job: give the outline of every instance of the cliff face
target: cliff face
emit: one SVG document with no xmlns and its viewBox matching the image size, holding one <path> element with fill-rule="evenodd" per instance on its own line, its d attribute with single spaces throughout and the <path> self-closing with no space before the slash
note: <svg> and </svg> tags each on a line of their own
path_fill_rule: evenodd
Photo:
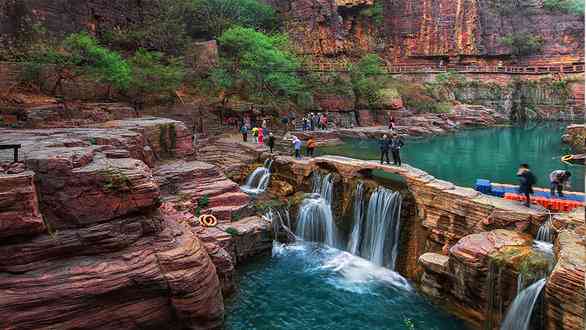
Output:
<svg viewBox="0 0 586 330">
<path fill-rule="evenodd" d="M 378 51 L 390 62 L 397 64 L 418 64 L 459 63 L 495 64 L 500 59 L 507 59 L 512 50 L 502 44 L 501 39 L 509 34 L 520 33 L 541 37 L 543 41 L 542 51 L 524 59 L 525 64 L 537 64 L 582 61 L 584 50 L 583 40 L 584 28 L 582 17 L 543 9 L 540 1 L 527 1 L 516 7 L 508 1 L 486 0 L 417 0 L 383 1 L 382 22 L 371 16 L 375 1 L 295 0 L 272 0 L 273 4 L 282 11 L 286 19 L 287 27 L 303 53 L 315 55 L 326 61 L 345 59 L 366 52 Z"/>
<path fill-rule="evenodd" d="M 551 63 L 581 61 L 584 51 L 583 39 L 584 27 L 582 17 L 548 11 L 542 8 L 539 1 L 527 1 L 518 6 L 514 6 L 512 1 L 480 0 L 443 0 L 439 1 L 423 0 L 404 0 L 400 1 L 385 2 L 385 20 L 389 41 L 386 54 L 396 62 L 426 62 L 429 57 L 446 57 L 450 60 L 473 60 L 498 56 L 509 55 L 511 50 L 502 44 L 501 38 L 513 33 L 526 33 L 532 36 L 540 36 L 544 40 L 542 52 L 526 59 L 528 63 Z"/>
<path fill-rule="evenodd" d="M 466 0 L 406 0 L 394 1 L 372 0 L 263 0 L 275 7 L 283 15 L 285 28 L 295 42 L 300 53 L 313 55 L 324 61 L 337 61 L 355 58 L 366 52 L 378 52 L 390 62 L 398 64 L 415 64 L 462 63 L 493 64 L 502 59 L 507 60 L 512 51 L 501 42 L 501 38 L 514 33 L 540 37 L 543 41 L 542 51 L 521 60 L 522 64 L 537 65 L 551 63 L 581 62 L 584 54 L 584 24 L 581 16 L 543 9 L 542 1 Z M 41 22 L 52 34 L 63 34 L 85 29 L 100 34 L 115 27 L 122 27 L 156 14 L 158 4 L 156 0 L 126 0 L 113 2 L 104 0 L 65 1 L 29 0 L 22 1 L 8 0 L 0 4 L 0 42 L 8 45 L 16 40 L 16 36 L 31 30 L 31 26 Z"/>
</svg>

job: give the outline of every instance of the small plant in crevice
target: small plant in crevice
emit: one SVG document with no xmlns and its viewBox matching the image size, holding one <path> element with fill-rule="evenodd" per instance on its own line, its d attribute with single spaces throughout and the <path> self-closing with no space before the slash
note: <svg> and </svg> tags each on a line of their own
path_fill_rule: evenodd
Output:
<svg viewBox="0 0 586 330">
<path fill-rule="evenodd" d="M 55 240 L 57 238 L 58 232 L 58 231 L 54 229 L 50 223 L 43 217 L 43 221 L 47 230 L 47 232 L 51 238 L 51 239 Z"/>
<path fill-rule="evenodd" d="M 233 227 L 229 227 L 227 228 L 226 228 L 225 232 L 231 235 L 232 236 L 239 236 L 240 234 L 239 230 Z"/>
<path fill-rule="evenodd" d="M 193 213 L 196 217 L 199 217 L 201 215 L 201 211 L 208 206 L 209 202 L 209 196 L 206 194 L 199 198 L 197 202 L 197 206 L 194 208 Z"/>
<path fill-rule="evenodd" d="M 120 192 L 128 190 L 131 186 L 131 182 L 129 177 L 119 169 L 110 168 L 101 172 L 101 173 L 104 178 L 104 182 L 103 187 L 105 191 L 110 192 Z"/>
</svg>

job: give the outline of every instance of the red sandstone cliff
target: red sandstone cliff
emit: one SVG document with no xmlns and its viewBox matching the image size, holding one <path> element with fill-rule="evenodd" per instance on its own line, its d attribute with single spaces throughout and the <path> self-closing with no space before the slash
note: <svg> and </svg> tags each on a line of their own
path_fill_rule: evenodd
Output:
<svg viewBox="0 0 586 330">
<path fill-rule="evenodd" d="M 495 64 L 502 59 L 507 60 L 512 51 L 501 43 L 501 38 L 512 33 L 524 33 L 544 39 L 542 51 L 520 61 L 529 64 L 581 62 L 584 55 L 584 25 L 582 17 L 543 9 L 541 1 L 527 1 L 516 7 L 511 5 L 512 1 L 496 0 L 406 0 L 394 1 L 372 0 L 263 0 L 275 7 L 283 16 L 285 28 L 297 45 L 300 53 L 314 55 L 325 61 L 336 61 L 354 58 L 366 52 L 378 52 L 390 62 L 405 64 L 437 64 L 442 60 L 444 64 L 467 63 L 482 64 L 488 62 Z M 101 0 L 68 1 L 62 0 L 16 1 L 8 0 L 0 4 L 0 42 L 10 44 L 27 24 L 39 22 L 44 24 L 49 31 L 58 34 L 68 33 L 83 29 L 93 31 L 98 35 L 116 26 L 125 26 L 156 13 L 157 2 L 153 0 L 142 1 L 136 0 L 111 1 Z M 375 1 L 382 1 L 383 9 L 381 16 L 372 12 Z"/>
<path fill-rule="evenodd" d="M 170 214 L 159 210 L 160 198 L 159 185 L 147 164 L 153 155 L 161 152 L 161 143 L 168 143 L 160 134 L 162 125 L 174 125 L 177 133 L 173 151 L 177 155 L 188 155 L 193 152 L 191 144 L 183 143 L 185 127 L 178 122 L 154 118 L 111 123 L 109 129 L 87 128 L 40 130 L 0 130 L 0 143 L 22 143 L 21 158 L 25 160 L 27 171 L 16 174 L 0 174 L 0 329 L 130 329 L 159 328 L 204 329 L 219 328 L 223 320 L 223 300 L 216 268 L 204 245 L 188 224 L 180 222 Z M 150 135 L 156 136 L 158 145 L 150 144 Z"/>
</svg>

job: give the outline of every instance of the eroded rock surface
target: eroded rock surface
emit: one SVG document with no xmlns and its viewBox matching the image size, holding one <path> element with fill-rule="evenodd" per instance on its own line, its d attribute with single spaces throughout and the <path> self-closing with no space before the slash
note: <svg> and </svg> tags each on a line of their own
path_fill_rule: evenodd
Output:
<svg viewBox="0 0 586 330">
<path fill-rule="evenodd" d="M 586 249 L 585 234 L 586 236 L 586 229 L 583 225 L 575 230 L 565 230 L 560 233 L 556 242 L 555 247 L 556 256 L 558 261 L 546 285 L 545 292 L 547 329 L 558 329 L 560 328 L 574 330 L 582 329 L 584 325 L 584 307 L 586 302 L 585 293 Z"/>
<path fill-rule="evenodd" d="M 21 158 L 25 160 L 26 171 L 15 174 L 0 174 L 0 238 L 0 329 L 75 329 L 122 328 L 129 329 L 162 328 L 209 329 L 220 327 L 223 321 L 223 303 L 220 281 L 206 247 L 191 228 L 191 224 L 174 215 L 159 209 L 160 201 L 159 185 L 150 168 L 143 160 L 153 160 L 148 135 L 158 135 L 160 125 L 175 125 L 181 133 L 185 126 L 174 121 L 150 119 L 144 122 L 130 121 L 115 124 L 119 128 L 99 129 L 0 130 L 0 143 L 22 143 Z M 178 154 L 187 154 L 191 149 L 179 142 L 173 150 Z"/>
</svg>

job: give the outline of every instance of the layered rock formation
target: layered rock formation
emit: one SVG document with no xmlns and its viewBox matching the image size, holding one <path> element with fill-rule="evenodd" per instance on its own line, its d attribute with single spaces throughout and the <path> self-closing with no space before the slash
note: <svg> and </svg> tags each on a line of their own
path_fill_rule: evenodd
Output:
<svg viewBox="0 0 586 330">
<path fill-rule="evenodd" d="M 192 211 L 199 206 L 199 212 L 203 214 L 212 214 L 218 218 L 221 222 L 229 222 L 233 218 L 238 218 L 247 213 L 247 208 L 250 198 L 244 193 L 240 189 L 238 185 L 224 176 L 214 165 L 197 161 L 188 162 L 181 161 L 171 163 L 162 165 L 157 170 L 155 174 L 163 192 L 163 197 L 174 202 L 184 209 Z M 207 201 L 205 205 L 197 205 L 204 197 Z"/>
<path fill-rule="evenodd" d="M 582 124 L 583 125 L 579 125 L 571 125 L 567 127 L 565 132 L 562 137 L 562 141 L 567 144 L 571 147 L 573 152 L 580 154 L 581 153 L 585 153 L 586 151 L 584 148 L 586 141 L 586 125 Z"/>
<path fill-rule="evenodd" d="M 142 122 L 133 120 L 112 124 L 126 128 L 106 129 L 1 130 L 0 143 L 22 143 L 21 158 L 25 159 L 26 171 L 15 174 L 0 174 L 0 234 L 2 238 L 0 257 L 0 328 L 16 329 L 145 328 L 178 328 L 203 329 L 220 327 L 223 319 L 223 304 L 219 279 L 207 249 L 188 224 L 159 209 L 160 201 L 159 185 L 142 159 L 152 159 L 153 150 L 145 141 L 162 123 L 175 125 L 179 133 L 186 129 L 181 123 L 158 119 L 148 119 Z M 192 148 L 178 142 L 173 150 L 178 154 L 189 154 Z"/>
<path fill-rule="evenodd" d="M 555 251 L 558 262 L 550 276 L 545 289 L 546 303 L 546 324 L 548 329 L 557 329 L 561 328 L 565 329 L 574 330 L 582 329 L 584 325 L 584 308 L 586 301 L 586 296 L 584 283 L 586 267 L 586 243 L 584 239 L 586 234 L 586 227 L 583 225 L 574 230 L 565 230 L 560 233 L 556 242 Z"/>
</svg>

